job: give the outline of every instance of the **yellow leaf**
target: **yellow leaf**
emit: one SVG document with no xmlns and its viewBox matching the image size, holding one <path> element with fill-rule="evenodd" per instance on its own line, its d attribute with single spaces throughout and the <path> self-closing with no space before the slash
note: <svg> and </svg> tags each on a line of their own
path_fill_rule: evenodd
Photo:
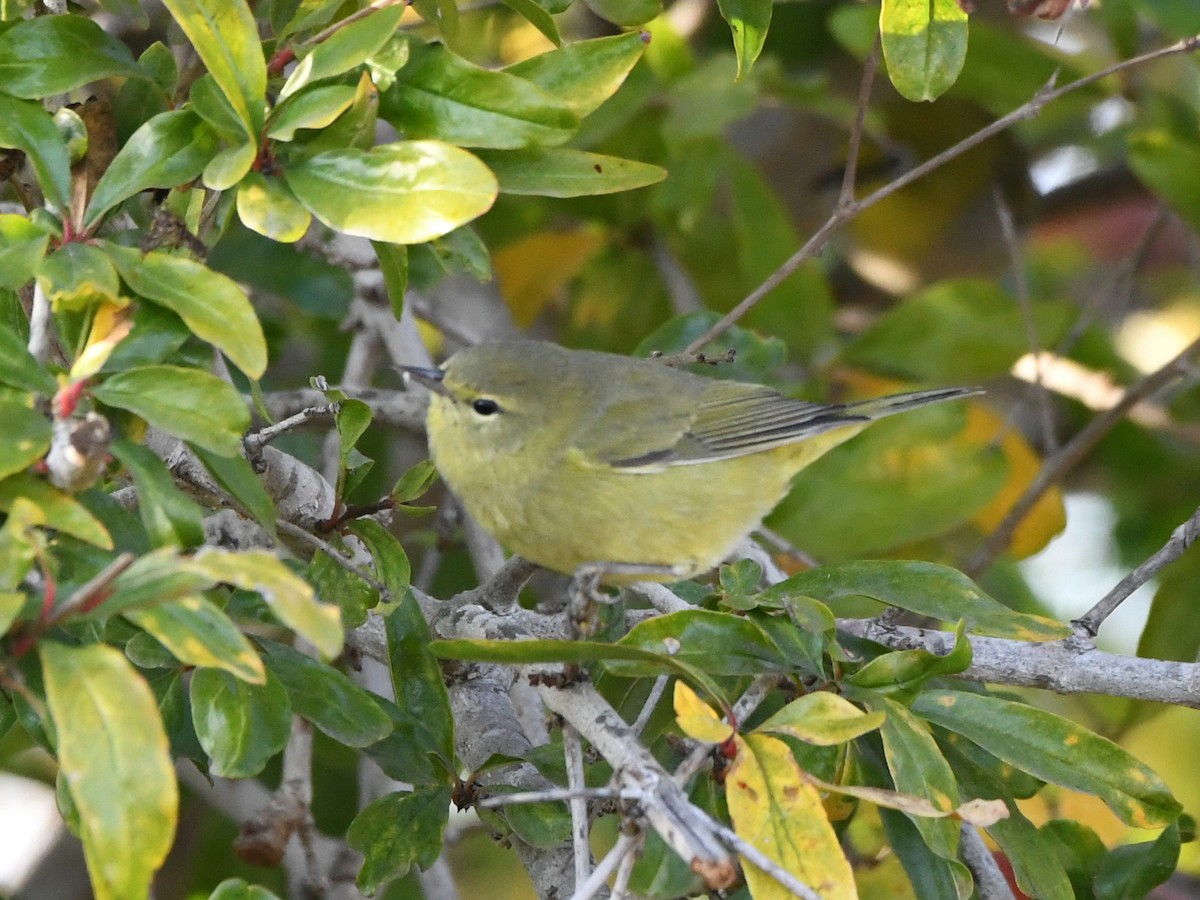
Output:
<svg viewBox="0 0 1200 900">
<path fill-rule="evenodd" d="M 567 283 L 577 276 L 598 250 L 606 243 L 607 237 L 602 231 L 593 228 L 562 232 L 540 232 L 529 235 L 497 251 L 493 257 L 494 269 L 503 295 L 518 326 L 527 328 Z"/>
<path fill-rule="evenodd" d="M 974 518 L 975 525 L 985 534 L 990 534 L 1030 485 L 1041 467 L 1040 458 L 1020 433 L 1006 424 L 1001 418 L 981 404 L 973 403 L 968 406 L 968 423 L 964 434 L 966 438 L 982 441 L 992 440 L 996 434 L 1004 434 L 999 445 L 1007 463 L 1008 478 L 996 495 Z M 1060 490 L 1053 486 L 1037 502 L 1019 525 L 1008 548 L 1009 554 L 1018 559 L 1028 557 L 1039 551 L 1065 527 L 1065 511 Z"/>
<path fill-rule="evenodd" d="M 132 331 L 133 323 L 128 301 L 123 298 L 118 302 L 104 301 L 95 313 L 86 346 L 71 368 L 69 377 L 73 381 L 80 381 L 90 377 L 100 370 L 118 344 Z"/>
<path fill-rule="evenodd" d="M 806 779 L 786 743 L 768 736 L 753 734 L 737 738 L 738 754 L 726 778 L 726 796 L 730 814 L 736 833 L 826 900 L 851 900 L 858 897 L 852 871 L 823 807 L 819 793 Z M 772 877 L 743 858 L 745 877 L 754 900 L 783 900 L 794 895 Z"/>
<path fill-rule="evenodd" d="M 684 682 L 676 680 L 674 694 L 674 706 L 677 724 L 685 734 L 696 740 L 708 743 L 721 743 L 728 739 L 734 732 L 732 727 L 722 721 L 720 717 Z"/>
</svg>

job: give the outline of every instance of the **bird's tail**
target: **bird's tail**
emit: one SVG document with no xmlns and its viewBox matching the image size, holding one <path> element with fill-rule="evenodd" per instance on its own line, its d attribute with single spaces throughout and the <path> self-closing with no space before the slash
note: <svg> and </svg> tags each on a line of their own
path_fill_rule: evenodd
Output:
<svg viewBox="0 0 1200 900">
<path fill-rule="evenodd" d="M 842 406 L 840 411 L 844 416 L 873 420 L 935 403 L 983 394 L 983 389 L 976 387 L 965 388 L 943 388 L 897 394 L 849 403 Z"/>
</svg>

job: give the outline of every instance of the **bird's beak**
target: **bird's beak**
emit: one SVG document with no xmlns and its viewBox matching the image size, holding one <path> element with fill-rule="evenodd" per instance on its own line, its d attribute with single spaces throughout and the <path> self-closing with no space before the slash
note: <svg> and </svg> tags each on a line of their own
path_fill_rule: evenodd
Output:
<svg viewBox="0 0 1200 900">
<path fill-rule="evenodd" d="M 443 383 L 444 371 L 437 368 L 427 368 L 411 366 L 397 366 L 406 382 L 414 381 L 420 384 L 432 392 L 447 395 L 448 393 Z"/>
</svg>

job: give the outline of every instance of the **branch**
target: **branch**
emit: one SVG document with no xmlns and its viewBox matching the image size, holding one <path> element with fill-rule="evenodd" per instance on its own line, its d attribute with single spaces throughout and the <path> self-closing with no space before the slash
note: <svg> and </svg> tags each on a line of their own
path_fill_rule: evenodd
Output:
<svg viewBox="0 0 1200 900">
<path fill-rule="evenodd" d="M 1090 637 L 1095 637 L 1100 626 L 1123 601 L 1167 565 L 1177 559 L 1187 550 L 1200 534 L 1200 508 L 1189 519 L 1177 527 L 1164 545 L 1150 557 L 1125 577 L 1084 615 L 1074 621 L 1075 625 Z"/>
<path fill-rule="evenodd" d="M 975 826 L 965 822 L 961 825 L 961 853 L 964 862 L 974 878 L 980 900 L 1014 900 L 1014 896 L 1005 877 Z"/>
<path fill-rule="evenodd" d="M 1200 709 L 1200 664 L 1131 657 L 1103 652 L 1071 640 L 1037 644 L 1016 640 L 975 636 L 968 636 L 973 652 L 972 664 L 957 676 L 971 681 L 1049 690 L 1062 694 L 1091 693 Z M 946 632 L 903 626 L 887 626 L 871 619 L 838 619 L 838 630 L 895 649 L 922 649 L 938 655 L 948 655 L 954 647 L 954 635 Z"/>
<path fill-rule="evenodd" d="M 829 239 L 848 221 L 858 214 L 1015 124 L 1038 115 L 1044 107 L 1066 95 L 1124 70 L 1172 55 L 1193 52 L 1200 43 L 1199 33 L 1168 46 L 1116 63 L 1062 87 L 1053 88 L 1053 79 L 1024 104 L 860 200 L 839 205 L 827 220 L 798 251 L 716 323 L 688 345 L 683 353 L 695 353 L 716 339 L 825 246 Z"/>
</svg>

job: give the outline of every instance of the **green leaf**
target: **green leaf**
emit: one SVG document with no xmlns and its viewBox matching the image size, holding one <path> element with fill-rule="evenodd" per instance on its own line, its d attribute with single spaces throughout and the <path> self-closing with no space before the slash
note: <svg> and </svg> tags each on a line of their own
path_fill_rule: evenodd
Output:
<svg viewBox="0 0 1200 900">
<path fill-rule="evenodd" d="M 55 529 L 92 545 L 108 550 L 113 548 L 112 539 L 104 525 L 70 494 L 55 489 L 30 473 L 18 473 L 0 481 L 0 511 L 10 511 L 15 501 L 22 498 L 33 504 L 29 511 L 37 510 L 31 524 Z"/>
<path fill-rule="evenodd" d="M 377 606 L 380 599 L 377 590 L 357 575 L 336 562 L 325 551 L 317 551 L 310 562 L 308 579 L 321 599 L 329 603 L 336 603 L 340 609 L 343 626 L 348 629 L 356 628 L 366 622 L 368 610 Z"/>
<path fill-rule="evenodd" d="M 51 394 L 56 390 L 56 384 L 50 373 L 36 362 L 16 332 L 7 328 L 0 328 L 0 382 L 36 393 Z"/>
<path fill-rule="evenodd" d="M 1025 326 L 1027 317 L 1016 300 L 995 283 L 978 279 L 954 279 L 940 282 L 908 298 L 878 318 L 843 350 L 842 358 L 848 363 L 884 373 L 914 380 L 955 382 L 1007 375 L 1015 362 L 1030 349 Z M 1053 346 L 1062 338 L 1077 312 L 1071 304 L 1036 304 L 1030 315 L 1039 346 Z"/>
<path fill-rule="evenodd" d="M 771 19 L 772 7 L 771 0 L 718 0 L 718 6 L 722 16 L 730 26 L 738 65 L 738 80 L 747 74 L 758 57 L 764 45 Z"/>
<path fill-rule="evenodd" d="M 887 695 L 911 696 L 933 677 L 962 672 L 971 664 L 973 655 L 971 643 L 965 637 L 965 623 L 960 620 L 956 629 L 954 649 L 943 656 L 919 648 L 885 653 L 869 661 L 846 679 L 848 683 Z"/>
<path fill-rule="evenodd" d="M 508 149 L 561 144 L 575 134 L 580 121 L 568 104 L 528 81 L 508 73 L 483 69 L 441 47 L 413 45 L 410 62 L 400 73 L 395 84 L 380 96 L 379 114 L 409 138 L 436 138 L 459 146 Z"/>
<path fill-rule="evenodd" d="M 329 125 L 351 106 L 355 99 L 356 89 L 348 85 L 334 85 L 311 89 L 298 94 L 277 106 L 268 121 L 267 136 L 275 140 L 292 141 L 298 129 L 319 129 Z"/>
<path fill-rule="evenodd" d="M 489 210 L 498 190 L 495 178 L 483 163 L 466 151 L 438 141 L 406 141 L 373 148 L 368 151 L 349 149 L 322 153 L 287 167 L 283 175 L 296 197 L 323 223 L 344 233 L 397 244 L 419 243 L 444 235 Z"/>
<path fill-rule="evenodd" d="M 151 879 L 170 848 L 176 824 L 178 791 L 164 728 L 151 690 L 120 652 L 106 645 L 70 647 L 46 641 L 39 645 L 47 703 L 55 726 L 59 768 L 79 818 L 79 827 L 93 890 L 98 900 L 120 900 L 148 896 Z"/>
<path fill-rule="evenodd" d="M 118 439 L 112 443 L 111 452 L 126 467 L 133 478 L 138 497 L 139 514 L 154 547 L 172 545 L 185 548 L 194 547 L 204 543 L 203 514 L 200 506 L 177 487 L 171 474 L 161 459 L 148 449 L 124 439 Z"/>
<path fill-rule="evenodd" d="M 194 729 L 201 745 L 210 758 L 212 775 L 231 778 L 251 777 L 262 771 L 267 762 L 284 748 L 291 734 L 292 712 L 287 693 L 277 678 L 267 669 L 264 684 L 252 684 L 221 669 L 197 668 L 192 675 L 190 694 Z"/>
<path fill-rule="evenodd" d="M 219 607 L 200 595 L 166 602 L 144 609 L 127 609 L 123 615 L 156 639 L 177 659 L 186 665 L 222 669 L 237 678 L 253 684 L 263 684 L 266 678 L 261 660 L 251 644 Z"/>
<path fill-rule="evenodd" d="M 246 458 L 239 455 L 228 457 L 216 455 L 199 446 L 189 445 L 213 477 L 232 497 L 269 535 L 274 536 L 276 532 L 276 512 L 274 503 Z"/>
<path fill-rule="evenodd" d="M 394 244 L 377 241 L 371 241 L 380 265 L 391 307 L 398 321 L 403 313 L 403 307 L 408 285 L 409 268 L 407 247 L 402 244 Z"/>
<path fill-rule="evenodd" d="M 242 223 L 255 232 L 282 243 L 294 243 L 304 236 L 311 222 L 311 214 L 294 196 L 283 181 L 276 177 L 268 177 L 256 172 L 250 172 L 239 182 L 237 196 L 237 211 Z"/>
<path fill-rule="evenodd" d="M 102 403 L 130 411 L 144 418 L 152 425 L 220 455 L 231 456 L 241 451 L 241 437 L 249 426 L 249 413 L 239 393 L 228 383 L 207 372 L 195 369 L 161 365 L 137 368 L 114 374 L 93 388 L 93 396 Z"/>
<path fill-rule="evenodd" d="M 31 164 L 43 193 L 54 208 L 61 211 L 69 207 L 70 187 L 70 159 L 65 143 L 51 116 L 38 103 L 16 99 L 2 92 L 8 87 L 0 80 L 0 148 L 16 149 L 25 153 Z M 0 43 L 13 32 L 15 28 L 0 36 Z M 0 69 L 5 65 L 0 56 Z"/>
<path fill-rule="evenodd" d="M 622 647 L 635 647 L 657 653 L 669 653 L 674 659 L 700 668 L 711 675 L 740 675 L 787 671 L 790 667 L 788 661 L 764 631 L 748 619 L 730 614 L 697 609 L 677 612 L 653 618 L 635 626 L 617 643 Z M 636 666 L 613 661 L 608 667 L 616 674 L 645 674 Z"/>
<path fill-rule="evenodd" d="M 27 600 L 25 594 L 19 591 L 7 590 L 0 590 L 0 638 L 7 633 L 22 610 Z M 0 704 L 0 737 L 4 734 L 7 729 L 4 723 L 5 717 L 3 708 Z"/>
<path fill-rule="evenodd" d="M 400 477 L 389 493 L 394 502 L 400 504 L 409 503 L 425 494 L 438 477 L 437 471 L 432 459 L 425 459 L 413 466 Z"/>
<path fill-rule="evenodd" d="M 883 52 L 891 82 L 901 95 L 912 101 L 933 101 L 953 85 L 967 57 L 968 15 L 956 0 L 883 0 L 880 22 Z"/>
<path fill-rule="evenodd" d="M 164 4 L 193 45 L 201 59 L 244 124 L 246 134 L 254 138 L 261 132 L 266 89 L 266 69 L 256 21 L 245 0 L 164 0 Z"/>
<path fill-rule="evenodd" d="M 142 253 L 135 249 L 105 243 L 105 248 L 124 280 L 140 295 L 177 313 L 197 336 L 218 348 L 248 376 L 254 379 L 260 378 L 267 364 L 267 349 L 261 326 L 247 295 L 233 280 L 198 262 L 160 252 Z"/>
<path fill-rule="evenodd" d="M 913 710 L 920 715 L 971 740 L 1004 761 L 1043 780 L 1099 796 L 1125 823 L 1142 828 L 1164 827 L 1175 821 L 1182 809 L 1158 775 L 1114 743 L 1060 716 L 1021 703 L 958 691 L 939 690 L 922 693 L 914 703 Z"/>
<path fill-rule="evenodd" d="M 552 43 L 557 47 L 561 46 L 562 40 L 553 17 L 535 0 L 502 0 L 504 4 L 524 18 Z"/>
<path fill-rule="evenodd" d="M 929 732 L 928 726 L 903 705 L 876 695 L 869 703 L 887 714 L 881 732 L 887 765 L 897 791 L 926 799 L 942 812 L 949 812 L 959 805 L 959 793 L 954 773 Z M 969 896 L 971 877 L 965 866 L 958 862 L 959 824 L 951 818 L 933 818 L 911 815 L 910 819 L 931 851 L 946 862 L 951 876 L 959 886 L 958 897 Z"/>
<path fill-rule="evenodd" d="M 294 712 L 308 720 L 329 737 L 350 747 L 366 747 L 386 737 L 391 731 L 391 720 L 374 701 L 372 695 L 356 685 L 346 676 L 328 665 L 286 646 L 272 641 L 259 640 L 268 654 L 266 661 L 268 668 L 282 682 L 288 693 Z"/>
<path fill-rule="evenodd" d="M 117 154 L 101 177 L 89 201 L 84 217 L 84 228 L 92 229 L 107 212 L 126 199 L 144 190 L 155 188 L 173 188 L 196 179 L 219 149 L 214 132 L 190 110 L 176 110 L 155 115 L 138 128 Z"/>
<path fill-rule="evenodd" d="M 508 67 L 504 71 L 529 81 L 567 105 L 569 109 L 581 118 L 595 110 L 619 88 L 644 52 L 648 41 L 646 33 L 631 32 L 623 34 L 575 42 L 551 51 L 534 56 Z"/>
<path fill-rule="evenodd" d="M 333 658 L 341 652 L 344 643 L 339 611 L 336 606 L 318 602 L 310 585 L 291 571 L 276 557 L 264 550 L 228 551 L 207 547 L 186 563 L 190 570 L 208 575 L 214 580 L 259 593 L 277 618 L 285 625 L 309 640 L 325 658 Z"/>
<path fill-rule="evenodd" d="M 0 480 L 21 471 L 45 455 L 50 446 L 51 426 L 45 415 L 24 403 L 7 399 L 0 399 L 0 422 L 4 423 L 0 431 Z"/>
<path fill-rule="evenodd" d="M 865 712 L 843 698 L 827 691 L 816 691 L 791 702 L 757 727 L 755 731 L 783 733 L 815 745 L 824 746 L 840 744 L 879 728 L 887 716 L 883 711 Z"/>
<path fill-rule="evenodd" d="M 97 247 L 79 243 L 68 243 L 46 256 L 38 267 L 37 274 L 38 283 L 50 301 L 55 312 L 84 310 L 104 302 L 126 303 L 119 296 L 119 282 L 116 272 L 107 256 Z"/>
<path fill-rule="evenodd" d="M 0 287 L 16 291 L 31 280 L 39 263 L 45 255 L 50 235 L 24 215 L 7 213 L 0 215 Z"/>
<path fill-rule="evenodd" d="M 214 890 L 207 900 L 280 900 L 277 896 L 262 886 L 248 883 L 239 878 L 232 878 L 222 881 Z"/>
<path fill-rule="evenodd" d="M 280 100 L 288 98 L 306 85 L 342 74 L 360 65 L 387 44 L 396 30 L 404 11 L 404 5 L 394 5 L 373 12 L 364 18 L 344 25 L 299 60 L 280 92 Z"/>
<path fill-rule="evenodd" d="M 339 468 L 339 488 L 343 482 L 344 473 L 350 466 L 351 456 L 356 444 L 369 427 L 373 414 L 369 405 L 362 401 L 351 399 L 344 399 L 339 402 L 336 420 L 339 442 L 338 462 Z"/>
<path fill-rule="evenodd" d="M 449 697 L 440 666 L 429 648 L 432 637 L 429 627 L 417 601 L 410 591 L 384 619 L 386 632 L 389 664 L 396 703 L 408 720 L 406 731 L 411 732 L 411 740 L 421 752 L 439 757 L 448 768 L 452 769 L 454 757 L 454 726 Z"/>
<path fill-rule="evenodd" d="M 258 149 L 254 141 L 248 138 L 244 138 L 235 144 L 222 150 L 211 159 L 204 169 L 202 179 L 205 186 L 215 191 L 225 191 L 237 185 L 251 170 L 257 157 Z"/>
<path fill-rule="evenodd" d="M 119 574 L 111 584 L 109 597 L 92 615 L 106 618 L 116 613 L 190 596 L 213 586 L 216 580 L 201 572 L 189 571 L 186 566 L 187 562 L 174 547 L 164 547 L 138 556 L 129 567 Z"/>
<path fill-rule="evenodd" d="M 188 93 L 191 109 L 229 143 L 242 142 L 248 137 L 242 119 L 212 75 L 206 74 L 198 78 L 193 83 Z"/>
<path fill-rule="evenodd" d="M 383 884 L 406 875 L 414 864 L 426 869 L 435 862 L 441 850 L 444 830 L 448 817 L 451 789 L 447 787 L 420 788 L 409 793 L 392 793 L 373 801 L 355 819 L 347 831 L 347 843 L 365 856 L 357 881 L 359 888 L 368 895 L 374 894 Z"/>
<path fill-rule="evenodd" d="M 480 151 L 478 156 L 496 175 L 501 193 L 545 196 L 561 198 L 612 193 L 636 189 L 660 182 L 667 176 L 666 170 L 646 163 L 577 150 L 555 148 L 519 150 Z"/>
<path fill-rule="evenodd" d="M 68 92 L 91 82 L 114 76 L 139 77 L 141 73 L 126 45 L 108 34 L 94 21 L 82 15 L 52 15 L 22 21 L 0 34 L 0 91 L 16 97 L 37 98 Z"/>
<path fill-rule="evenodd" d="M 631 27 L 645 24 L 655 18 L 662 10 L 662 0 L 585 0 L 588 7 L 599 17 L 622 27 Z"/>
<path fill-rule="evenodd" d="M 399 598 L 405 595 L 410 584 L 411 566 L 403 547 L 397 538 L 377 521 L 372 519 L 362 518 L 351 523 L 349 530 L 362 541 L 372 558 L 378 580 L 387 587 L 393 598 Z"/>
<path fill-rule="evenodd" d="M 926 562 L 890 561 L 853 561 L 819 567 L 788 578 L 762 594 L 759 602 L 780 601 L 792 594 L 808 596 L 827 602 L 850 596 L 870 597 L 886 604 L 947 622 L 964 620 L 969 630 L 990 635 L 1029 641 L 1043 641 L 1060 639 L 1070 634 L 1069 626 L 1043 617 L 1016 612 L 988 596 L 965 575 L 948 567 Z"/>
</svg>

